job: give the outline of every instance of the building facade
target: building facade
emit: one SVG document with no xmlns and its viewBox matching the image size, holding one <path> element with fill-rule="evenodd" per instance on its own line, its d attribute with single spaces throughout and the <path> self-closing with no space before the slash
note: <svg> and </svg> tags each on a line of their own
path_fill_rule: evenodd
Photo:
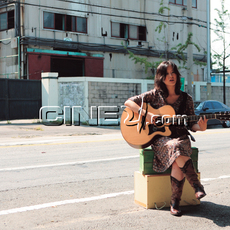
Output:
<svg viewBox="0 0 230 230">
<path fill-rule="evenodd" d="M 188 36 L 188 26 L 192 26 L 192 41 L 200 48 L 200 52 L 193 45 L 193 57 L 199 61 L 206 62 L 205 52 L 207 48 L 206 14 L 207 12 L 206 1 L 192 0 L 192 17 L 188 17 L 187 0 L 113 0 L 109 1 L 105 0 L 22 0 L 18 1 L 6 0 L 0 2 L 0 78 L 41 79 L 41 72 L 58 72 L 60 77 L 69 77 L 73 76 L 140 79 L 154 76 L 154 72 L 149 68 L 146 74 L 144 65 L 137 64 L 129 58 L 128 49 L 140 58 L 146 58 L 150 62 L 154 62 L 167 59 L 171 59 L 178 63 L 176 59 L 177 53 L 172 48 L 185 43 Z M 192 67 L 192 76 L 195 81 L 204 81 L 205 68 L 194 63 Z M 186 79 L 187 73 L 186 69 L 181 69 L 182 76 Z M 156 31 L 157 28 L 161 28 L 161 32 Z M 187 54 L 185 50 L 185 58 Z"/>
</svg>

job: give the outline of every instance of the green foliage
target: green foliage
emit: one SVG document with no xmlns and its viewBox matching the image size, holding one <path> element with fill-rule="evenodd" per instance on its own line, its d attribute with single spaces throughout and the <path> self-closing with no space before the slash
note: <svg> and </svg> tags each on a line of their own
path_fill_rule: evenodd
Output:
<svg viewBox="0 0 230 230">
<path fill-rule="evenodd" d="M 194 45 L 198 52 L 202 51 L 201 50 L 200 48 L 196 43 L 192 42 L 192 38 L 193 34 L 191 33 L 189 33 L 186 42 L 184 44 L 180 43 L 175 47 L 171 48 L 171 50 L 175 50 L 176 52 L 175 56 L 176 56 L 177 61 L 181 64 L 183 65 L 178 67 L 181 68 L 187 69 L 186 65 L 187 61 L 186 57 L 184 53 L 187 49 L 189 45 Z M 195 60 L 193 60 L 195 64 L 201 66 L 206 65 L 206 63 L 202 62 L 199 61 L 194 59 Z"/>
<path fill-rule="evenodd" d="M 187 69 L 186 65 L 187 61 L 187 59 L 185 55 L 185 53 L 189 45 L 194 45 L 198 52 L 202 51 L 201 50 L 200 48 L 196 43 L 192 42 L 192 38 L 193 34 L 189 33 L 186 41 L 184 44 L 180 43 L 176 46 L 171 49 L 171 51 L 176 51 L 172 53 L 178 61 L 178 62 L 183 65 L 178 67 L 181 68 Z M 153 73 L 156 68 L 157 68 L 159 64 L 163 61 L 163 54 L 159 57 L 161 60 L 154 62 L 150 62 L 145 58 L 139 57 L 135 55 L 123 45 L 123 41 L 122 44 L 129 54 L 129 58 L 135 62 L 135 64 L 139 63 L 140 65 L 144 65 L 145 67 L 145 73 L 147 73 L 150 67 Z M 163 29 L 165 29 L 168 25 L 164 22 L 160 22 L 158 26 L 156 27 L 155 32 L 161 33 Z M 165 10 L 171 11 L 169 10 L 171 9 L 163 5 L 163 0 L 161 0 L 160 7 L 158 11 L 159 14 L 163 14 Z M 206 64 L 206 63 L 194 59 L 194 64 L 201 66 L 207 65 Z M 163 36 L 162 39 L 157 38 L 157 40 L 163 43 L 167 43 L 165 36 Z M 149 77 L 146 77 L 150 79 L 154 78 L 154 76 L 153 76 Z"/>
<path fill-rule="evenodd" d="M 166 24 L 164 22 L 160 22 L 160 24 L 156 27 L 155 32 L 161 33 L 162 29 L 165 28 L 166 28 Z"/>
<path fill-rule="evenodd" d="M 158 65 L 162 62 L 162 60 L 155 62 L 151 62 L 147 61 L 148 58 L 147 57 L 145 58 L 139 57 L 137 56 L 129 50 L 128 50 L 126 46 L 123 45 L 123 41 L 122 44 L 129 54 L 129 58 L 134 61 L 135 64 L 139 63 L 140 65 L 144 65 L 145 67 L 145 73 L 147 74 L 149 68 L 151 68 L 151 70 L 152 70 L 156 69 Z M 154 79 L 154 76 L 149 76 L 151 77 L 146 77 L 149 79 Z"/>
<path fill-rule="evenodd" d="M 153 64 L 147 61 L 147 58 L 143 58 L 135 56 L 131 51 L 127 50 L 129 54 L 129 58 L 135 62 L 135 64 L 139 63 L 140 65 L 144 64 L 145 66 L 145 73 L 147 73 L 148 69 L 154 66 L 153 65 Z"/>
<path fill-rule="evenodd" d="M 162 22 L 161 21 L 157 27 L 156 26 L 155 32 L 161 33 L 162 29 L 167 27 L 166 23 Z M 166 10 L 170 11 L 170 8 L 164 6 L 163 4 L 163 0 L 161 0 L 160 7 L 158 11 L 159 14 L 163 14 L 165 10 Z"/>
<path fill-rule="evenodd" d="M 227 54 L 228 49 L 230 46 L 230 45 L 227 41 L 225 36 L 226 32 L 226 30 L 229 25 L 228 23 L 230 19 L 230 15 L 228 11 L 229 10 L 225 10 L 224 5 L 225 1 L 223 0 L 221 2 L 221 8 L 220 10 L 216 8 L 215 11 L 217 11 L 218 16 L 219 17 L 214 19 L 216 23 L 216 28 L 214 31 L 217 37 L 213 42 L 222 42 L 222 46 L 223 48 L 222 50 L 214 51 L 212 57 L 214 61 L 212 64 L 212 65 L 216 65 L 218 69 L 219 70 L 223 69 L 225 61 L 230 55 L 230 54 Z M 225 68 L 227 69 L 226 65 Z"/>
<path fill-rule="evenodd" d="M 170 8 L 165 6 L 164 5 L 163 1 L 165 0 L 161 0 L 160 6 L 161 6 L 158 11 L 159 14 L 163 14 L 165 10 L 165 9 L 169 11 L 170 11 Z"/>
</svg>

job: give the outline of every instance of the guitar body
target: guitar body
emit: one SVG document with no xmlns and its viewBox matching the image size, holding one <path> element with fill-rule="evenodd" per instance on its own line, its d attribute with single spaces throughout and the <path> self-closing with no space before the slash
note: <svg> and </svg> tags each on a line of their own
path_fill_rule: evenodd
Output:
<svg viewBox="0 0 230 230">
<path fill-rule="evenodd" d="M 150 124 L 149 123 L 145 121 L 144 117 L 139 115 L 140 114 L 134 113 L 130 108 L 126 107 L 122 114 L 120 124 L 121 132 L 123 136 L 123 137 L 132 147 L 141 149 L 148 147 L 156 136 L 158 135 L 163 136 L 170 136 L 171 132 L 169 128 L 170 123 L 164 124 L 160 122 L 156 125 Z M 164 106 L 158 109 L 154 109 L 149 105 L 145 103 L 143 103 L 143 109 L 154 114 L 155 115 L 159 115 L 159 117 L 165 116 L 163 117 L 165 118 L 172 117 L 175 115 L 175 111 L 171 106 L 167 105 Z"/>
</svg>

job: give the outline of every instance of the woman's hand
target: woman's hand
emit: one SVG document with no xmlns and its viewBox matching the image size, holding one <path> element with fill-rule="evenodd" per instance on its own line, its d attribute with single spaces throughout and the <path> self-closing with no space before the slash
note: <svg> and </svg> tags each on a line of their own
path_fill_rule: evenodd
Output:
<svg viewBox="0 0 230 230">
<path fill-rule="evenodd" d="M 205 131 L 207 128 L 207 124 L 208 118 L 207 120 L 205 116 L 202 118 L 201 116 L 198 122 L 196 123 L 199 125 L 200 129 L 200 131 Z"/>
<path fill-rule="evenodd" d="M 153 113 L 148 112 L 147 116 L 146 117 L 146 121 L 150 123 L 151 124 L 155 124 L 156 126 L 156 120 L 159 116 L 158 115 L 154 115 Z"/>
<path fill-rule="evenodd" d="M 207 124 L 208 118 L 207 120 L 205 116 L 203 116 L 203 119 L 201 116 L 198 122 L 196 123 L 198 124 L 194 124 L 192 128 L 193 131 L 205 131 L 207 128 Z"/>
<path fill-rule="evenodd" d="M 144 109 L 140 110 L 139 104 L 138 106 L 135 102 L 134 102 L 130 100 L 128 100 L 125 102 L 125 106 L 129 107 L 132 111 L 139 114 L 139 112 L 141 116 L 145 116 L 146 110 Z M 155 115 L 149 112 L 148 112 L 146 116 L 146 122 L 149 122 L 151 124 L 155 124 L 155 121 L 158 116 L 159 115 Z"/>
</svg>

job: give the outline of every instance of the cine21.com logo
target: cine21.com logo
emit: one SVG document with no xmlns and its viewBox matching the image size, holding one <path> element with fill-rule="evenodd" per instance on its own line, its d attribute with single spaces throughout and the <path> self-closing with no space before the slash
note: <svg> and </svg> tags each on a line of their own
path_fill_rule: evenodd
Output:
<svg viewBox="0 0 230 230">
<path fill-rule="evenodd" d="M 64 124 L 71 126 L 71 125 L 80 126 L 81 122 L 81 116 L 85 117 L 86 116 L 89 118 L 89 116 L 83 108 L 82 106 L 64 106 L 62 111 L 61 106 L 42 106 L 39 111 L 39 119 L 42 124 L 49 126 L 58 126 Z M 94 126 L 118 126 L 120 122 L 119 119 L 119 114 L 120 109 L 123 111 L 125 107 L 124 105 L 119 107 L 117 106 L 91 106 L 90 111 L 90 118 L 87 123 Z M 169 115 L 155 115 L 160 117 L 160 119 L 157 119 L 156 123 L 163 124 L 171 123 L 173 124 L 175 123 L 179 125 L 183 124 L 187 125 L 186 115 L 173 115 L 172 117 Z M 95 117 L 92 117 L 94 113 Z M 102 112 L 102 117 L 101 115 Z"/>
<path fill-rule="evenodd" d="M 39 113 L 39 119 L 42 124 L 49 126 L 58 126 L 63 124 L 70 125 L 80 126 L 81 122 L 81 117 L 91 125 L 98 126 L 102 125 L 105 126 L 118 126 L 119 124 L 119 112 L 121 108 L 122 112 L 125 107 L 126 106 L 91 106 L 90 109 L 90 114 L 89 116 L 85 110 L 84 110 L 82 106 L 64 106 L 62 111 L 61 106 L 44 106 L 40 108 Z M 89 119 L 84 119 L 87 117 Z"/>
</svg>

